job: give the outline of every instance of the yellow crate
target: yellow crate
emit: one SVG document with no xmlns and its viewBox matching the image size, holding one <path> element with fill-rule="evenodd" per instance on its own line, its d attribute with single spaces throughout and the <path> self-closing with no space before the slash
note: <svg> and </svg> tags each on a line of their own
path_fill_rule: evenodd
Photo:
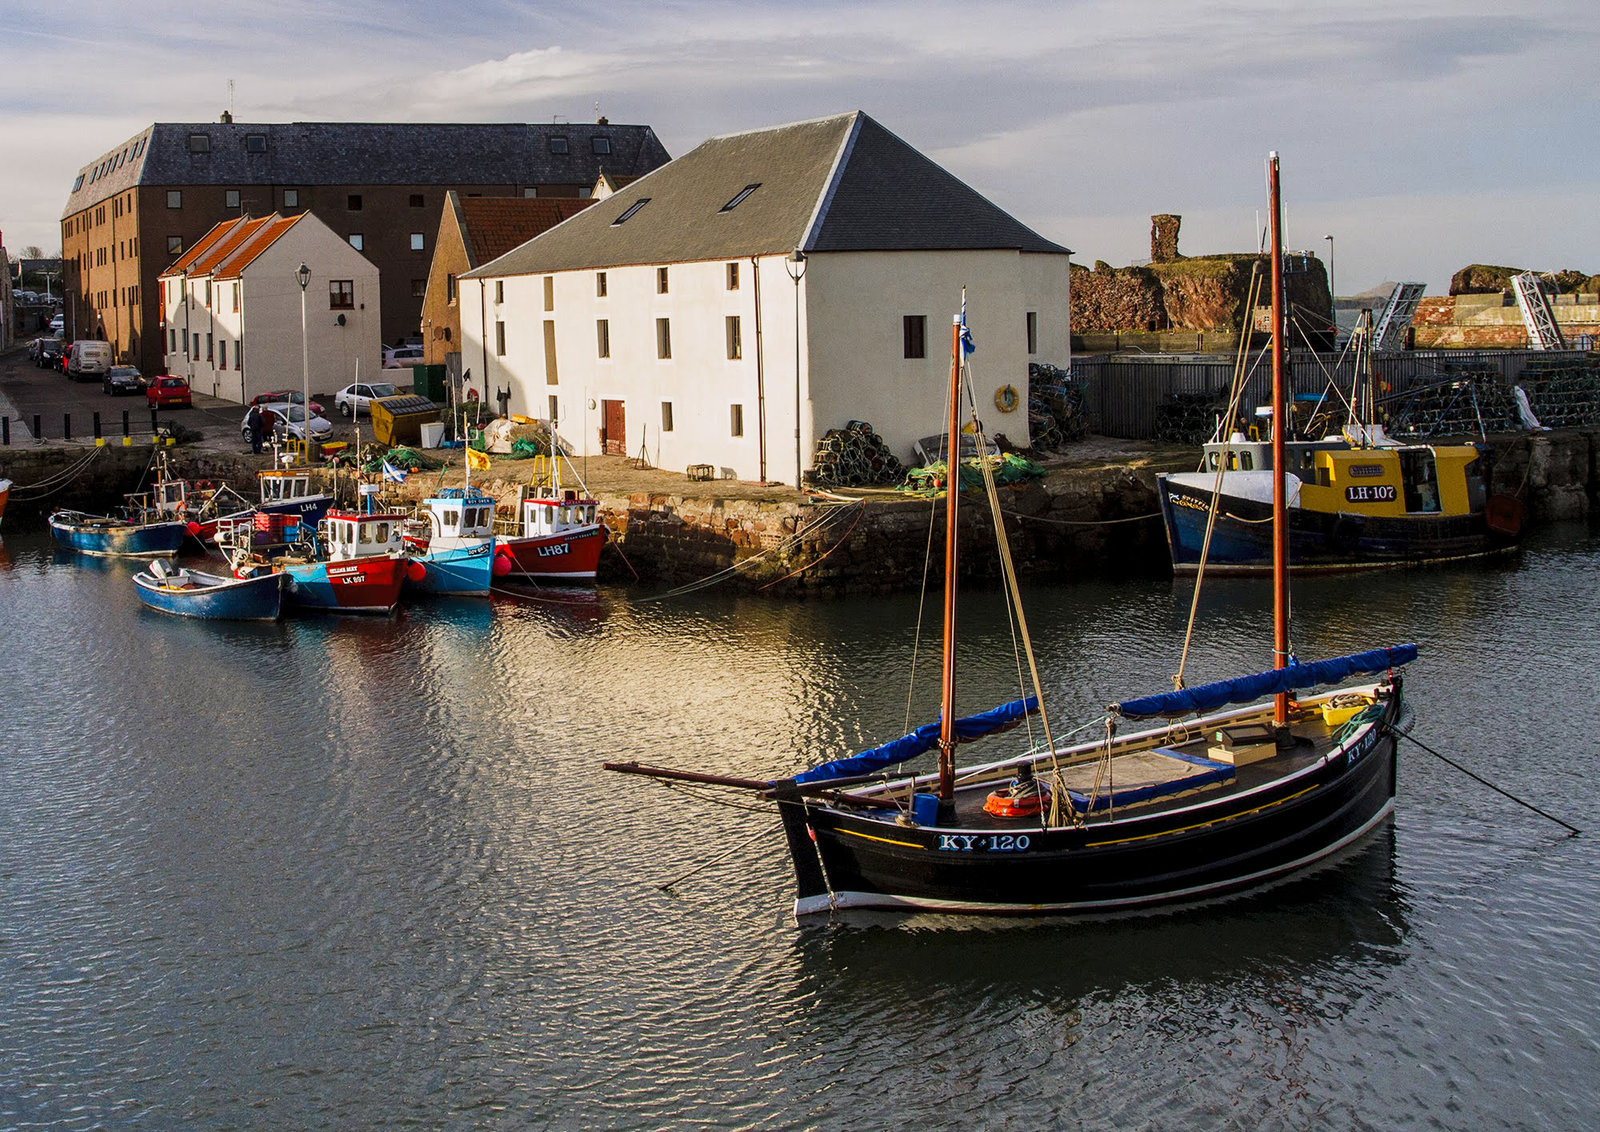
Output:
<svg viewBox="0 0 1600 1132">
<path fill-rule="evenodd" d="M 1340 727 L 1369 705 L 1365 700 L 1354 704 L 1336 706 L 1332 703 L 1326 703 L 1322 705 L 1321 712 L 1325 725 L 1331 729 Z"/>
</svg>

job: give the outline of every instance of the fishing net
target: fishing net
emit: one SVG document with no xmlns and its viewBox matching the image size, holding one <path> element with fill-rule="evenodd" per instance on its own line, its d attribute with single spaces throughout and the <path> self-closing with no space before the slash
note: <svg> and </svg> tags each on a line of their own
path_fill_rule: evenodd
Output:
<svg viewBox="0 0 1600 1132">
<path fill-rule="evenodd" d="M 1215 433 L 1219 418 L 1228 411 L 1227 397 L 1203 391 L 1202 393 L 1175 393 L 1164 403 L 1156 406 L 1153 437 L 1157 441 L 1188 445 L 1204 444 Z"/>
<path fill-rule="evenodd" d="M 1469 365 L 1446 367 L 1451 379 L 1409 390 L 1403 394 L 1384 399 L 1381 406 L 1388 418 L 1386 426 L 1392 436 L 1417 439 L 1470 435 L 1488 432 L 1519 431 L 1521 426 L 1513 394 L 1498 369 Z"/>
<path fill-rule="evenodd" d="M 829 430 L 817 443 L 810 480 L 819 486 L 856 487 L 896 483 L 901 477 L 903 466 L 868 422 L 851 421 L 844 428 Z"/>
<path fill-rule="evenodd" d="M 1001 486 L 1042 478 L 1046 472 L 1041 465 L 1015 452 L 984 457 L 988 462 L 996 483 Z M 949 478 L 946 461 L 938 460 L 923 466 L 909 470 L 898 490 L 912 495 L 931 496 L 943 491 Z M 977 458 L 960 460 L 961 491 L 982 489 L 983 475 Z"/>
<path fill-rule="evenodd" d="M 442 466 L 442 462 L 427 456 L 418 450 L 403 446 L 396 446 L 370 456 L 363 462 L 358 465 L 361 471 L 369 475 L 381 475 L 385 461 L 391 466 L 407 472 L 434 470 Z M 371 452 L 369 447 L 365 452 Z"/>
<path fill-rule="evenodd" d="M 1600 356 L 1592 353 L 1571 353 L 1530 358 L 1521 383 L 1529 398 L 1530 406 L 1542 425 L 1554 428 L 1584 427 L 1600 424 Z"/>
</svg>

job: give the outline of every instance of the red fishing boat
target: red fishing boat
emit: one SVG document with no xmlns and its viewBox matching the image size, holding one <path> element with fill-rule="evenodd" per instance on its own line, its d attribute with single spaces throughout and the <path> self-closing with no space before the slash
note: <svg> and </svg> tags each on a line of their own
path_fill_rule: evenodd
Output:
<svg viewBox="0 0 1600 1132">
<path fill-rule="evenodd" d="M 387 613 L 395 608 L 408 573 L 414 572 L 419 581 L 423 567 L 405 554 L 402 534 L 409 516 L 398 512 L 366 513 L 334 510 L 319 523 L 316 536 L 309 543 L 300 543 L 269 559 L 247 545 L 232 547 L 230 560 L 237 577 L 250 577 L 270 571 L 287 575 L 286 599 L 295 607 L 333 611 Z"/>
</svg>

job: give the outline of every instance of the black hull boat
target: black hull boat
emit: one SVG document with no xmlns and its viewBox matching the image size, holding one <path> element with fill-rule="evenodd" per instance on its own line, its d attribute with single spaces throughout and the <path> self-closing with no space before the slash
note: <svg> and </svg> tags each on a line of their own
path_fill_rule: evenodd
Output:
<svg viewBox="0 0 1600 1132">
<path fill-rule="evenodd" d="M 1000 914 L 1095 913 L 1209 899 L 1304 869 L 1350 845 L 1381 824 L 1392 812 L 1395 789 L 1395 715 L 1402 709 L 1399 679 L 1367 689 L 1382 710 L 1344 738 L 1308 717 L 1292 750 L 1272 756 L 1273 766 L 1242 766 L 1226 780 L 1172 799 L 1131 803 L 1065 828 L 993 816 L 983 810 L 986 795 L 1017 772 L 1014 764 L 993 767 L 956 791 L 952 819 L 930 827 L 905 822 L 895 797 L 865 791 L 821 805 L 777 794 L 797 881 L 796 915 L 851 908 L 892 908 Z M 1061 761 L 1094 757 L 1092 751 L 1062 752 Z M 1132 738 L 1152 743 L 1165 730 Z M 1249 714 L 1228 719 L 1229 726 L 1243 725 Z M 913 785 L 929 789 L 931 781 L 919 778 Z"/>
<path fill-rule="evenodd" d="M 758 781 L 633 764 L 606 764 L 610 770 L 753 791 L 776 804 L 797 878 L 796 916 L 858 907 L 998 914 L 1098 914 L 1206 899 L 1272 881 L 1325 860 L 1382 825 L 1394 806 L 1396 734 L 1405 707 L 1398 668 L 1416 658 L 1415 645 L 1400 645 L 1319 661 L 1300 661 L 1291 654 L 1288 623 L 1289 530 L 1284 476 L 1271 487 L 1272 667 L 1264 671 L 1185 688 L 1181 664 L 1172 691 L 1111 704 L 1094 741 L 1059 746 L 1052 736 L 990 462 L 978 458 L 1014 627 L 1033 694 L 957 719 L 955 665 L 960 477 L 952 471 L 944 504 L 944 628 L 939 720 L 879 746 L 779 780 Z M 964 297 L 953 328 L 945 450 L 959 453 L 963 389 L 978 453 L 987 445 L 974 407 Z M 1275 154 L 1271 160 L 1274 404 L 1285 404 L 1281 226 Z M 1008 757 L 958 768 L 955 753 L 964 744 L 1023 727 L 1028 738 Z M 935 773 L 909 774 L 896 768 L 930 751 L 938 753 Z M 1272 467 L 1286 467 L 1281 434 L 1273 439 Z"/>
</svg>

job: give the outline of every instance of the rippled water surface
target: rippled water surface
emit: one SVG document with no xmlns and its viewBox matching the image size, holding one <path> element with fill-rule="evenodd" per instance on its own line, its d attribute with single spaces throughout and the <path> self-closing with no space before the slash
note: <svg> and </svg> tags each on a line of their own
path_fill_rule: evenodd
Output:
<svg viewBox="0 0 1600 1132">
<path fill-rule="evenodd" d="M 1547 532 L 1504 567 L 1315 580 L 1297 586 L 1296 648 L 1305 657 L 1412 639 L 1423 647 L 1409 678 L 1417 738 L 1590 832 L 1577 839 L 1407 745 L 1394 823 L 1333 867 L 1267 891 L 1202 908 L 1128 919 L 1023 922 L 862 914 L 796 927 L 786 858 L 771 815 L 598 770 L 618 758 L 767 778 L 898 733 L 905 723 L 917 605 L 912 597 L 785 605 L 716 594 L 653 602 L 621 590 L 554 600 L 411 605 L 393 619 L 309 619 L 262 627 L 185 623 L 140 608 L 125 564 L 57 557 L 44 537 L 13 529 L 0 557 L 0 1126 L 32 1128 L 703 1127 L 1593 1127 L 1600 1112 L 1600 978 L 1596 672 L 1600 667 L 1600 538 L 1584 527 Z M 1166 579 L 1033 589 L 1029 609 L 1058 726 L 1094 723 L 1109 700 L 1166 687 L 1180 651 L 1189 590 Z M 1190 683 L 1265 664 L 1270 633 L 1256 582 L 1209 583 Z M 1009 695 L 1010 638 L 991 593 L 965 606 L 966 709 Z M 926 692 L 910 704 L 914 724 L 932 716 Z"/>
</svg>

